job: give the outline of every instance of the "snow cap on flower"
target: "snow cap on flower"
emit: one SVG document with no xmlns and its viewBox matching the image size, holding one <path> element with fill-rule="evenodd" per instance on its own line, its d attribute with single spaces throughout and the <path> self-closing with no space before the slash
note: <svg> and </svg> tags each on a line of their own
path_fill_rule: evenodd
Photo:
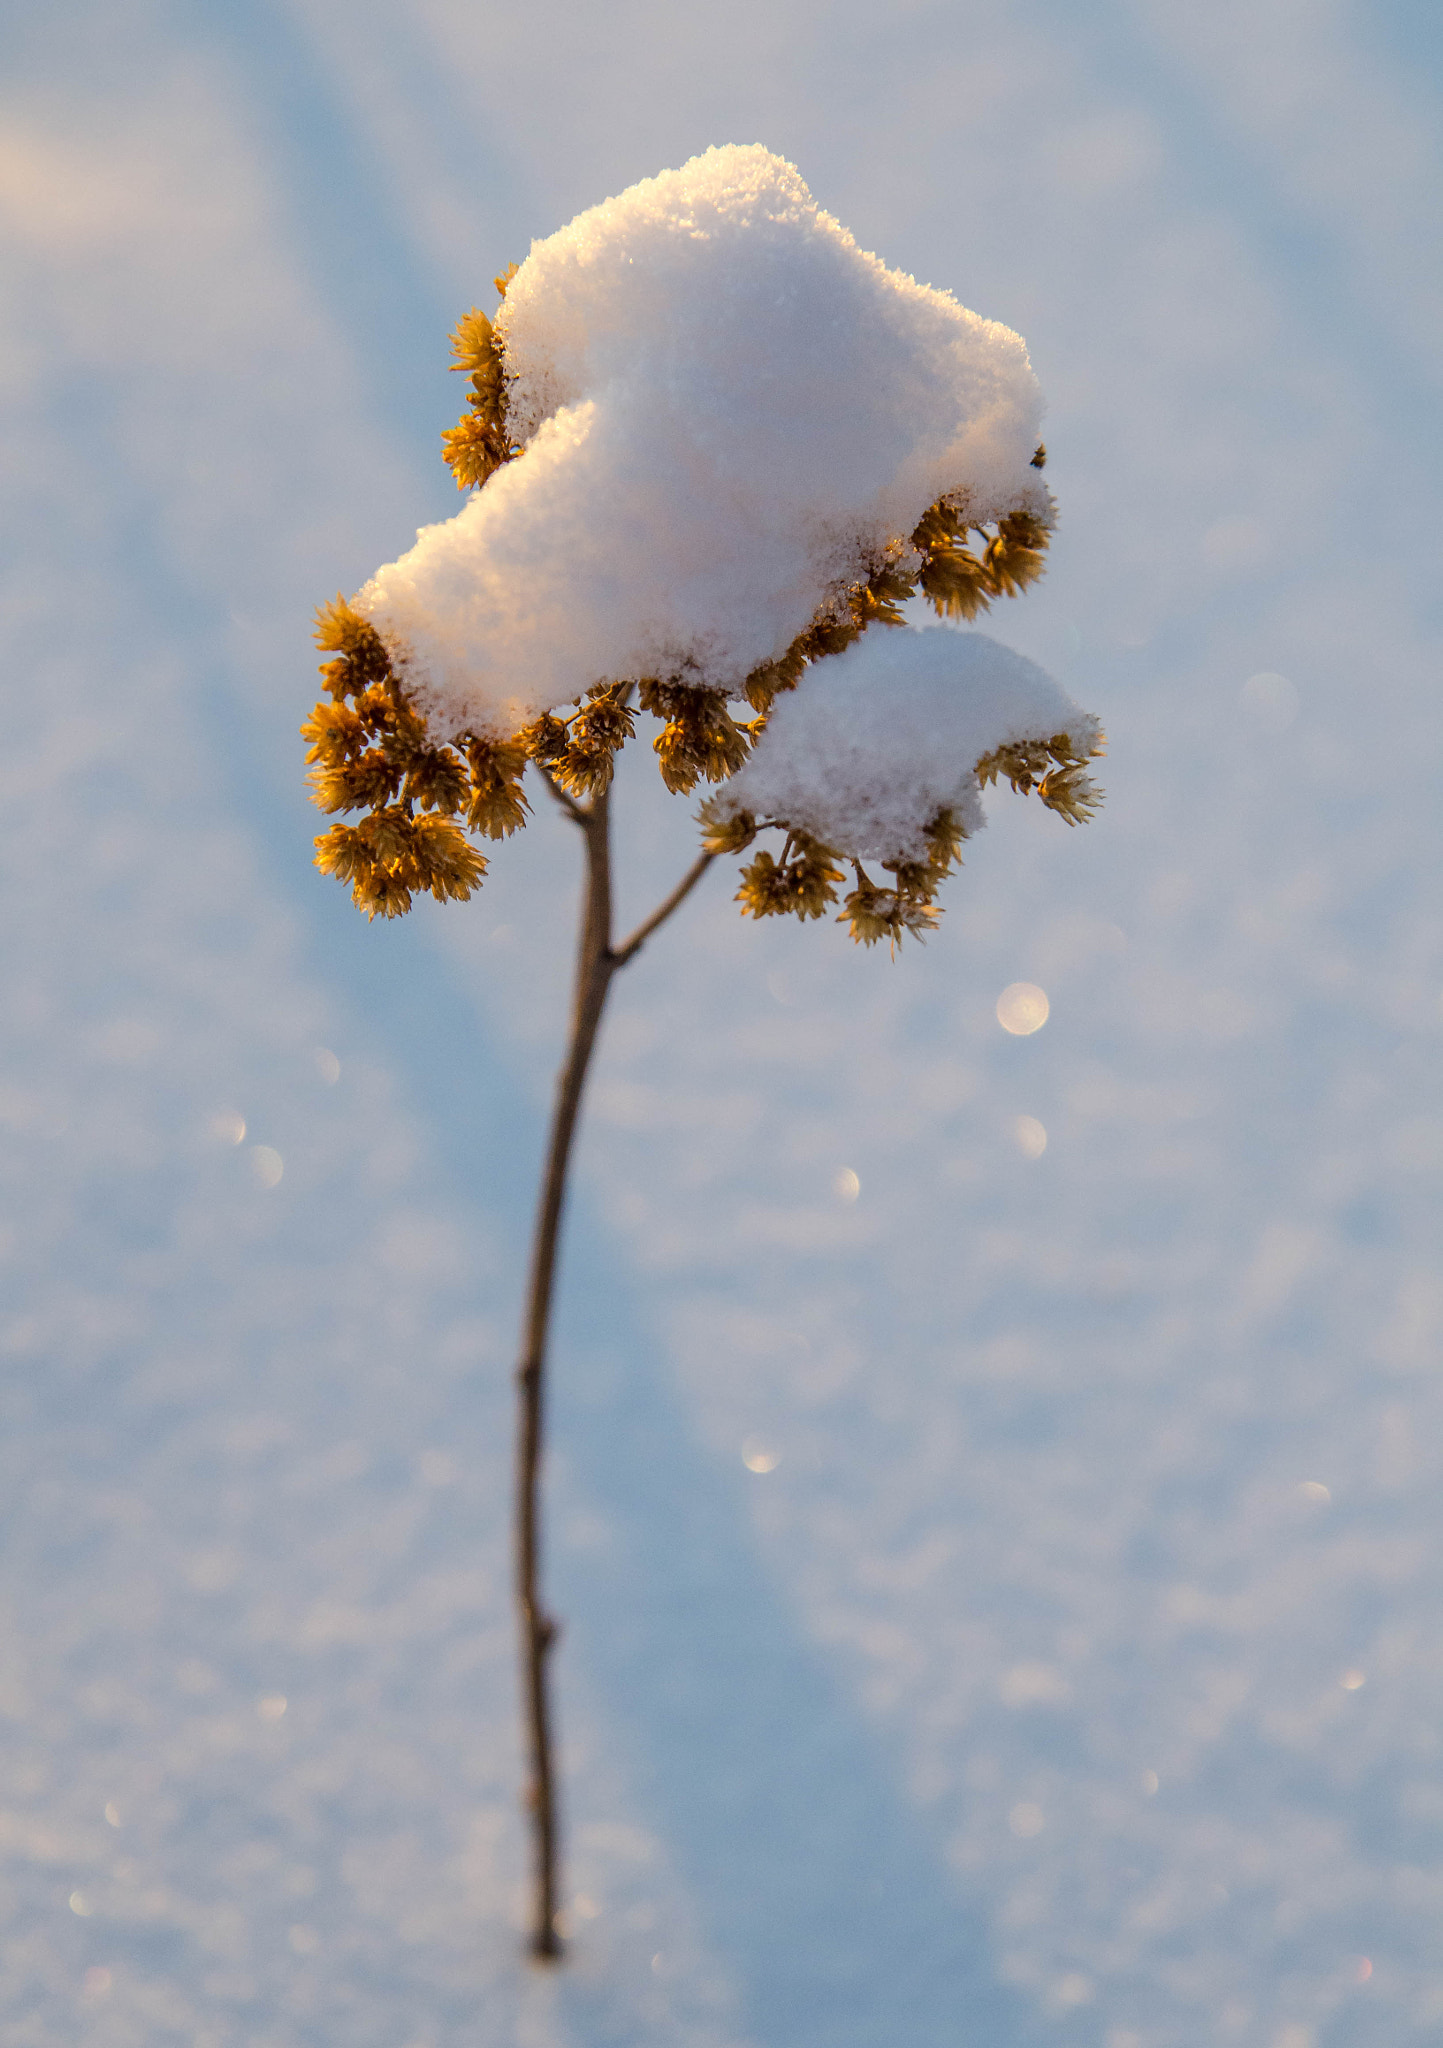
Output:
<svg viewBox="0 0 1443 2048">
<path fill-rule="evenodd" d="M 1043 407 L 1021 338 L 863 252 L 843 227 L 816 205 L 795 168 L 758 146 L 717 148 L 591 209 L 534 248 L 509 283 L 495 329 L 505 375 L 507 433 L 522 452 L 496 469 L 453 520 L 420 530 L 415 548 L 372 578 L 355 601 L 385 641 L 409 695 L 437 736 L 467 730 L 504 735 L 607 678 L 662 677 L 739 695 L 748 672 L 779 658 L 822 608 L 907 538 L 929 507 L 948 497 L 977 525 L 1019 510 L 1049 522 L 1051 506 L 1032 461 Z"/>
<path fill-rule="evenodd" d="M 1037 780 L 1045 783 L 1046 747 L 1065 736 L 1069 757 L 1084 760 L 1100 743 L 1099 721 L 1080 709 L 1042 668 L 986 635 L 935 628 L 918 631 L 874 627 L 846 651 L 807 670 L 794 690 L 780 696 L 748 762 L 707 805 L 708 818 L 776 819 L 850 858 L 890 863 L 928 859 L 928 829 L 941 812 L 950 811 L 965 837 L 985 824 L 977 767 L 1001 753 L 1000 772 L 1011 779 L 1013 763 L 1039 748 Z M 1078 775 L 1072 780 L 1084 815 L 1092 800 L 1091 785 Z"/>
</svg>

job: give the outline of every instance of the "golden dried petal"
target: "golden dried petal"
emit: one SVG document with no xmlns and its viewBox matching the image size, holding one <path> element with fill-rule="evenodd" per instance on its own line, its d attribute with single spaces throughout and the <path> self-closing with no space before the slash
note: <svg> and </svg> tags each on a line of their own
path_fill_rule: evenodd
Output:
<svg viewBox="0 0 1443 2048">
<path fill-rule="evenodd" d="M 315 864 L 323 873 L 336 875 L 341 880 L 351 882 L 373 865 L 371 852 L 355 827 L 337 824 L 315 838 Z"/>
<path fill-rule="evenodd" d="M 940 544 L 930 554 L 919 576 L 919 586 L 940 617 L 971 620 L 989 609 L 992 595 L 984 564 L 964 547 Z"/>
<path fill-rule="evenodd" d="M 792 907 L 790 893 L 785 874 L 769 851 L 763 850 L 742 871 L 740 888 L 735 899 L 741 905 L 742 914 L 758 918 L 789 913 Z"/>
<path fill-rule="evenodd" d="M 905 620 L 901 607 L 912 595 L 916 587 L 917 575 L 906 571 L 893 559 L 878 566 L 865 582 L 852 586 L 847 593 L 848 607 L 854 624 L 861 632 L 875 624 L 902 626 Z"/>
<path fill-rule="evenodd" d="M 1083 747 L 1065 730 L 1044 741 L 1014 742 L 981 758 L 975 766 L 980 785 L 987 787 L 1004 774 L 1015 792 L 1029 794 L 1036 790 L 1044 802 L 1071 824 L 1085 823 L 1100 807 L 1104 794 L 1085 771 L 1086 762 L 1105 753 L 1105 736 L 1099 732 Z"/>
<path fill-rule="evenodd" d="M 836 900 L 836 887 L 843 875 L 832 850 L 801 832 L 789 833 L 780 863 L 764 849 L 741 871 L 742 886 L 737 896 L 744 915 L 758 917 L 791 913 L 803 919 L 820 917 L 827 906 Z"/>
<path fill-rule="evenodd" d="M 1016 596 L 1045 572 L 1049 531 L 1036 516 L 1024 510 L 1007 514 L 999 523 L 996 537 L 989 543 L 984 557 L 989 583 L 997 595 Z"/>
<path fill-rule="evenodd" d="M 353 758 L 364 749 L 366 742 L 365 728 L 356 713 L 345 703 L 322 701 L 317 703 L 300 728 L 301 737 L 311 742 L 306 757 L 308 764 L 320 762 L 333 765 Z"/>
<path fill-rule="evenodd" d="M 646 678 L 639 686 L 642 707 L 667 721 L 654 743 L 664 783 L 674 794 L 690 791 L 701 777 L 712 782 L 724 781 L 743 764 L 751 748 L 753 730 L 732 718 L 725 698 L 718 691 Z"/>
<path fill-rule="evenodd" d="M 358 881 L 354 893 L 359 907 L 365 909 L 369 918 L 379 915 L 388 919 L 400 916 L 409 911 L 412 901 L 412 889 L 400 870 L 377 865 L 364 883 Z"/>
<path fill-rule="evenodd" d="M 582 709 L 569 721 L 566 750 L 554 757 L 551 771 L 559 784 L 575 797 L 589 797 L 606 788 L 612 777 L 613 757 L 635 730 L 635 716 L 625 699 L 623 686 L 607 685 L 592 692 Z"/>
<path fill-rule="evenodd" d="M 550 713 L 545 713 L 516 735 L 516 744 L 530 758 L 544 764 L 555 759 L 564 752 L 569 742 L 569 730 L 567 724 Z"/>
<path fill-rule="evenodd" d="M 1050 771 L 1042 780 L 1038 792 L 1043 803 L 1063 817 L 1070 826 L 1088 822 L 1103 803 L 1103 791 L 1079 765 L 1068 764 Z"/>
<path fill-rule="evenodd" d="M 425 748 L 412 761 L 405 775 L 404 796 L 425 811 L 452 815 L 466 802 L 470 787 L 465 766 L 450 748 Z"/>
<path fill-rule="evenodd" d="M 356 828 L 378 862 L 392 863 L 410 854 L 416 837 L 416 824 L 404 809 L 393 805 L 373 812 Z"/>
<path fill-rule="evenodd" d="M 493 370 L 499 373 L 500 359 L 492 321 L 480 309 L 473 307 L 460 319 L 451 337 L 452 369 L 470 375 L 489 375 Z"/>
<path fill-rule="evenodd" d="M 480 488 L 500 466 L 511 459 L 512 452 L 499 421 L 483 412 L 470 411 L 461 417 L 456 427 L 444 430 L 441 437 L 443 458 L 455 478 L 458 489 Z"/>
<path fill-rule="evenodd" d="M 428 887 L 437 901 L 468 900 L 474 888 L 479 886 L 487 870 L 486 860 L 466 839 L 458 827 L 445 818 L 433 814 L 417 820 L 413 854 L 420 886 Z"/>
<path fill-rule="evenodd" d="M 960 864 L 962 846 L 968 835 L 952 808 L 944 807 L 926 828 L 925 836 L 929 847 L 929 865 L 933 875 L 939 879 L 950 873 L 955 865 Z"/>
<path fill-rule="evenodd" d="M 493 840 L 500 840 L 524 826 L 527 820 L 529 806 L 523 793 L 509 785 L 502 789 L 473 798 L 467 810 L 467 822 L 469 829 L 483 834 Z"/>
<path fill-rule="evenodd" d="M 718 810 L 718 799 L 712 798 L 702 803 L 696 818 L 702 829 L 702 847 L 711 854 L 739 853 L 754 839 L 757 829 L 755 815 L 745 810 L 724 814 Z"/>
<path fill-rule="evenodd" d="M 341 660 L 323 665 L 322 672 L 332 696 L 339 699 L 365 691 L 369 687 L 394 683 L 389 655 L 374 627 L 350 606 L 342 595 L 317 608 L 315 638 L 320 651 L 338 653 Z"/>
<path fill-rule="evenodd" d="M 800 857 L 788 864 L 787 873 L 793 890 L 795 914 L 802 918 L 820 918 L 826 908 L 836 900 L 837 886 L 843 879 L 843 872 L 831 850 L 810 841 Z"/>
<path fill-rule="evenodd" d="M 370 749 L 358 759 L 336 765 L 319 765 L 309 772 L 313 802 L 326 813 L 367 808 L 387 803 L 397 794 L 401 780 L 400 772 L 378 749 Z"/>
</svg>

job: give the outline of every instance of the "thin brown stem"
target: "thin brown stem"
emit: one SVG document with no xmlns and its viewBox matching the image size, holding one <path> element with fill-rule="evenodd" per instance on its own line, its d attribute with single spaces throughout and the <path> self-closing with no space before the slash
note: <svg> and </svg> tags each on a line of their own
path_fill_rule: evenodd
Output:
<svg viewBox="0 0 1443 2048">
<path fill-rule="evenodd" d="M 537 763 L 538 772 L 550 793 L 561 808 L 576 822 L 584 824 L 588 816 L 587 810 L 572 797 L 555 779 L 543 763 Z"/>
<path fill-rule="evenodd" d="M 622 966 L 632 959 L 652 934 L 681 904 L 700 880 L 716 855 L 705 851 L 682 878 L 676 887 L 611 955 L 614 968 Z"/>
<path fill-rule="evenodd" d="M 554 1112 L 536 1219 L 522 1351 L 517 1374 L 519 1408 L 515 1504 L 515 1569 L 529 1773 L 525 1802 L 531 1818 L 533 1865 L 531 1952 L 540 1959 L 558 1959 L 562 1946 L 557 1926 L 557 1802 L 547 1665 L 558 1628 L 541 1601 L 540 1477 L 544 1420 L 544 1373 L 559 1236 L 569 1162 L 586 1075 L 613 969 L 610 954 L 611 903 L 608 792 L 603 791 L 587 811 L 571 803 L 586 838 L 587 880 L 578 945 L 569 1042 L 558 1077 Z"/>
<path fill-rule="evenodd" d="M 558 1078 L 549 1144 L 537 1208 L 521 1356 L 517 1371 L 518 1431 L 515 1484 L 515 1586 L 520 1634 L 521 1675 L 528 1762 L 526 1805 L 531 1825 L 533 1885 L 529 1948 L 535 1957 L 550 1961 L 560 1958 L 558 1808 L 548 1662 L 559 1628 L 542 1601 L 540 1481 L 544 1439 L 545 1365 L 567 1175 L 586 1077 L 613 974 L 633 958 L 647 938 L 684 900 L 711 862 L 705 854 L 620 950 L 611 947 L 612 900 L 609 825 L 609 790 L 602 790 L 586 808 L 557 791 L 585 834 L 587 875 L 577 955 L 569 1040 Z"/>
</svg>

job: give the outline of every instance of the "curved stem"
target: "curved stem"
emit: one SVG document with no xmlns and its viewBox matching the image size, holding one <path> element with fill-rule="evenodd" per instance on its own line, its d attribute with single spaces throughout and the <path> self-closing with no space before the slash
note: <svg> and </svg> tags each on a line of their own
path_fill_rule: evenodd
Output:
<svg viewBox="0 0 1443 2048">
<path fill-rule="evenodd" d="M 604 790 L 586 811 L 576 806 L 586 839 L 587 879 L 576 964 L 569 1043 L 558 1077 L 549 1145 L 536 1218 L 522 1351 L 517 1373 L 519 1407 L 515 1499 L 515 1570 L 529 1773 L 526 1801 L 531 1820 L 533 1877 L 530 1950 L 538 1959 L 557 1959 L 563 1946 L 557 1929 L 557 1804 L 547 1663 L 558 1632 L 540 1597 L 540 1484 L 544 1415 L 544 1373 L 559 1236 L 569 1162 L 586 1075 L 614 966 L 610 951 L 611 899 L 608 794 Z"/>
<path fill-rule="evenodd" d="M 557 1800 L 548 1661 L 559 1627 L 542 1602 L 540 1480 L 544 1438 L 545 1365 L 567 1175 L 585 1082 L 612 976 L 635 956 L 649 936 L 680 906 L 712 862 L 705 853 L 621 947 L 613 950 L 608 788 L 584 808 L 566 796 L 565 806 L 584 832 L 587 858 L 587 876 L 577 954 L 568 1045 L 559 1074 L 548 1149 L 536 1217 L 521 1358 L 517 1369 L 518 1429 L 515 1488 L 515 1579 L 528 1762 L 526 1805 L 531 1821 L 533 1879 L 529 1948 L 538 1959 L 560 1958 Z"/>
</svg>

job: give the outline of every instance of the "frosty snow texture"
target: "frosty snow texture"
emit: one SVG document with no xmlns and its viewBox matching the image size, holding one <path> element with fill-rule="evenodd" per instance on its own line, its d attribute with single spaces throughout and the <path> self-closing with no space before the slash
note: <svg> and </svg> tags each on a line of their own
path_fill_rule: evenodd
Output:
<svg viewBox="0 0 1443 2048">
<path fill-rule="evenodd" d="M 383 636 L 436 736 L 470 729 L 502 736 L 605 679 L 659 674 L 737 694 L 748 671 L 781 655 L 822 606 L 869 569 L 943 495 L 960 499 L 977 522 L 1024 508 L 1046 519 L 1050 505 L 1032 462 L 1042 402 L 1021 338 L 863 252 L 835 219 L 817 207 L 795 168 L 758 146 L 730 146 L 636 185 L 535 245 L 510 284 L 497 325 L 506 361 L 509 432 L 523 447 L 451 521 L 422 529 L 413 550 L 369 581 L 356 603 Z"/>
<path fill-rule="evenodd" d="M 806 672 L 794 690 L 779 697 L 753 755 L 711 803 L 714 813 L 782 818 L 850 857 L 888 862 L 926 859 L 925 829 L 940 810 L 951 809 L 967 836 L 986 823 L 974 763 L 998 747 L 1068 731 L 1084 751 L 1101 730 L 1039 666 L 986 635 L 935 628 L 917 632 L 876 627 L 843 652 Z"/>
</svg>

